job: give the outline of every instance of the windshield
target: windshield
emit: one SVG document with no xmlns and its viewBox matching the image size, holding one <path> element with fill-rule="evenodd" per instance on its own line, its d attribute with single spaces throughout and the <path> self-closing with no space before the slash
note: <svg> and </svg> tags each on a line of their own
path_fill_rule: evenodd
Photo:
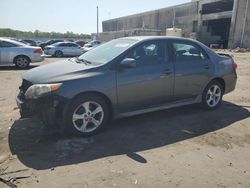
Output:
<svg viewBox="0 0 250 188">
<path fill-rule="evenodd" d="M 107 63 L 118 56 L 138 41 L 134 39 L 116 39 L 111 41 L 97 47 L 89 51 L 82 55 L 77 59 L 82 60 L 92 63 L 90 64 L 94 64 L 98 65 L 101 64 L 105 64 Z"/>
</svg>

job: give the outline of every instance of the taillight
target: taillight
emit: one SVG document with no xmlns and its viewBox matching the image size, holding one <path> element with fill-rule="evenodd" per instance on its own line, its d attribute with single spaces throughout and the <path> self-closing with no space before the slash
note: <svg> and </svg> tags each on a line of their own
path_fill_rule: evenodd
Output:
<svg viewBox="0 0 250 188">
<path fill-rule="evenodd" d="M 232 64 L 233 70 L 235 70 L 235 72 L 238 66 L 235 62 Z"/>
<path fill-rule="evenodd" d="M 34 52 L 34 53 L 38 53 L 41 54 L 42 53 L 42 49 L 40 48 L 36 48 Z"/>
</svg>

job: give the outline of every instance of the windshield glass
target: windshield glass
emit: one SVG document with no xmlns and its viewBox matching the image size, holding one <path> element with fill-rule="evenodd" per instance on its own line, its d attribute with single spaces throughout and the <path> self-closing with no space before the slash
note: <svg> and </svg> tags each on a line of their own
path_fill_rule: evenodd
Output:
<svg viewBox="0 0 250 188">
<path fill-rule="evenodd" d="M 80 60 L 82 60 L 92 63 L 90 64 L 94 64 L 98 65 L 107 63 L 118 56 L 138 41 L 134 39 L 116 39 L 99 46 L 87 52 L 79 57 Z"/>
</svg>

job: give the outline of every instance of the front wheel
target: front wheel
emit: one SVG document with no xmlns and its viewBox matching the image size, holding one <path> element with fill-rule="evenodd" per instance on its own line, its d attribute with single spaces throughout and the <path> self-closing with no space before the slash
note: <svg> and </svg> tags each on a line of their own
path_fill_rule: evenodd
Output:
<svg viewBox="0 0 250 188">
<path fill-rule="evenodd" d="M 83 95 L 83 96 L 76 98 L 69 107 L 68 111 L 66 113 L 66 123 L 64 131 L 65 133 L 76 134 L 82 136 L 89 136 L 95 134 L 101 130 L 106 124 L 109 118 L 109 111 L 108 106 L 105 101 L 100 97 L 96 95 Z"/>
<path fill-rule="evenodd" d="M 63 57 L 63 52 L 59 50 L 55 52 L 54 56 L 59 57 Z"/>
<path fill-rule="evenodd" d="M 204 109 L 211 110 L 217 109 L 221 104 L 223 96 L 223 88 L 219 81 L 213 81 L 211 82 L 210 82 L 206 88 L 203 93 L 202 100 L 202 106 Z"/>
</svg>

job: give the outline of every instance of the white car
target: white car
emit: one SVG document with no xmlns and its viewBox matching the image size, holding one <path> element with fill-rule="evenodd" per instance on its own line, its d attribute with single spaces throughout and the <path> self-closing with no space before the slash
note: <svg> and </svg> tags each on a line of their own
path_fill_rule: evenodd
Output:
<svg viewBox="0 0 250 188">
<path fill-rule="evenodd" d="M 97 40 L 92 40 L 94 41 L 91 41 L 84 45 L 84 47 L 82 47 L 83 53 L 84 53 L 92 49 L 93 49 L 101 44 L 101 42 Z"/>
<path fill-rule="evenodd" d="M 23 43 L 15 41 L 10 39 L 0 38 L 0 65 L 15 65 L 18 67 L 23 68 L 28 67 L 30 63 L 35 62 L 40 62 L 44 60 L 43 52 L 41 48 L 39 47 L 37 47 L 29 46 Z"/>
<path fill-rule="evenodd" d="M 83 52 L 82 48 L 78 45 L 76 43 L 70 42 L 58 42 L 52 45 L 46 46 L 44 49 L 44 53 L 48 55 L 57 56 L 55 57 L 72 56 L 80 56 Z"/>
</svg>

